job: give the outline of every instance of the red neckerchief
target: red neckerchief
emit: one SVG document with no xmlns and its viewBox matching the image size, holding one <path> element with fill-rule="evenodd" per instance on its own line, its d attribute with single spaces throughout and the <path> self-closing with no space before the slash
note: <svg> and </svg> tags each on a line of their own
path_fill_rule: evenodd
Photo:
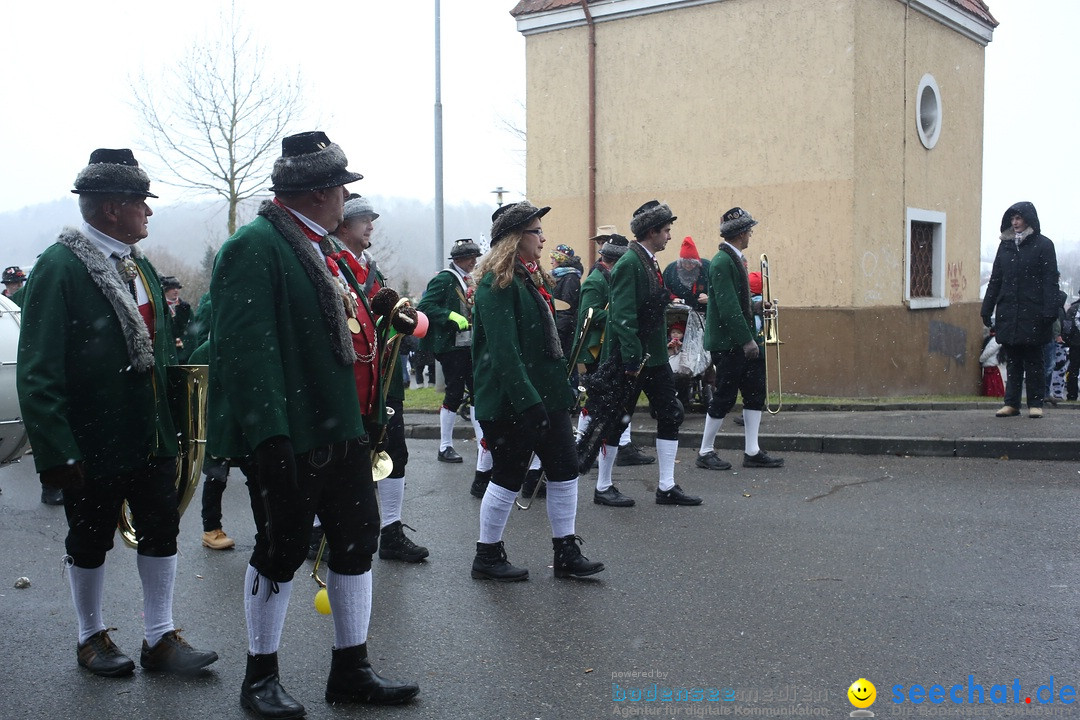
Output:
<svg viewBox="0 0 1080 720">
<path fill-rule="evenodd" d="M 542 275 L 540 275 L 539 266 L 536 262 L 527 262 L 523 260 L 522 261 L 526 269 L 533 278 L 536 286 L 538 290 L 549 306 L 552 306 L 552 296 L 547 290 L 542 280 Z"/>
</svg>

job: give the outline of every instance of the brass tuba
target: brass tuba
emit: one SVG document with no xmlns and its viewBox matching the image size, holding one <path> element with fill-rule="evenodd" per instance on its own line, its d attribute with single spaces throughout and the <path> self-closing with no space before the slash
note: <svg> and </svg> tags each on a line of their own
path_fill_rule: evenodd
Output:
<svg viewBox="0 0 1080 720">
<path fill-rule="evenodd" d="M 204 458 L 206 441 L 208 365 L 178 365 L 166 367 L 167 386 L 166 391 L 168 405 L 178 437 L 179 448 L 176 475 L 176 486 L 179 514 L 184 514 L 197 488 Z M 123 542 L 130 547 L 137 548 L 136 533 L 128 504 L 124 502 L 117 525 Z"/>
<path fill-rule="evenodd" d="M 769 414 L 779 414 L 783 401 L 780 355 L 780 345 L 784 343 L 779 339 L 777 302 L 772 296 L 770 278 L 770 264 L 767 254 L 762 254 L 760 258 L 760 270 L 762 281 L 762 309 L 764 344 L 763 355 L 765 364 L 766 396 L 765 408 Z M 775 406 L 770 404 L 769 395 L 771 389 L 777 393 L 777 401 Z M 771 352 L 775 352 L 775 358 L 770 362 L 769 356 Z M 775 380 L 771 377 L 773 373 L 769 366 L 775 367 Z"/>
</svg>

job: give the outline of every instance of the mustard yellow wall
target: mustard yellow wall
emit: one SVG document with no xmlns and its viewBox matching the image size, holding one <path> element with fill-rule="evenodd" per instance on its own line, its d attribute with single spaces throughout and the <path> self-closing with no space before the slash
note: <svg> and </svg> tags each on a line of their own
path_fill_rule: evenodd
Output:
<svg viewBox="0 0 1080 720">
<path fill-rule="evenodd" d="M 977 299 L 983 68 L 983 47 L 893 0 L 726 0 L 709 4 L 596 24 L 597 224 L 613 224 L 627 236 L 632 209 L 653 197 L 669 203 L 679 218 L 661 262 L 674 260 L 682 236 L 692 235 L 705 258 L 716 253 L 720 215 L 733 204 L 745 207 L 760 220 L 749 252 L 752 258 L 765 251 L 772 258 L 774 294 L 791 307 L 866 307 L 899 305 L 903 301 L 905 212 L 907 206 L 947 212 L 947 260 L 958 275 L 953 301 Z M 543 223 L 550 243 L 565 242 L 590 255 L 587 239 L 596 230 L 588 224 L 587 27 L 534 34 L 527 38 L 528 197 L 554 207 Z M 944 120 L 941 138 L 932 152 L 920 145 L 915 126 L 915 94 L 923 72 L 933 72 L 941 89 Z"/>
</svg>

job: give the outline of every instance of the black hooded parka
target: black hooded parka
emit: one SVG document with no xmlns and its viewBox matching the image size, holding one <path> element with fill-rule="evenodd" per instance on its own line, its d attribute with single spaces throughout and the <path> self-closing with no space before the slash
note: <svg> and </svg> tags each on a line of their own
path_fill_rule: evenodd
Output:
<svg viewBox="0 0 1080 720">
<path fill-rule="evenodd" d="M 1004 214 L 1001 225 L 1001 238 L 981 310 L 983 325 L 990 326 L 992 314 L 996 312 L 995 325 L 997 341 L 1004 345 L 1043 345 L 1051 340 L 1052 326 L 1059 309 L 1058 269 L 1054 244 L 1050 239 L 1041 234 L 1040 222 L 1034 204 L 1025 201 L 1014 204 Z M 1030 229 L 1018 245 L 1011 224 L 1011 218 L 1019 213 Z"/>
</svg>

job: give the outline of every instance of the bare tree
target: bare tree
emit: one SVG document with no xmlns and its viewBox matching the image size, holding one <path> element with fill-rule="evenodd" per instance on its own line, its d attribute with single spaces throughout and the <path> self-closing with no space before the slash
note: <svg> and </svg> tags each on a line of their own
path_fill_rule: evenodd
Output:
<svg viewBox="0 0 1080 720">
<path fill-rule="evenodd" d="M 167 72 L 160 83 L 146 79 L 145 73 L 133 84 L 134 103 L 149 136 L 151 150 L 175 177 L 167 183 L 203 194 L 216 194 L 228 203 L 228 234 L 233 235 L 238 224 L 237 205 L 257 194 L 264 187 L 281 138 L 302 112 L 301 77 L 263 76 L 266 69 L 264 49 L 239 27 L 234 9 L 220 22 L 221 34 L 218 38 L 194 43 L 188 53 Z"/>
</svg>

